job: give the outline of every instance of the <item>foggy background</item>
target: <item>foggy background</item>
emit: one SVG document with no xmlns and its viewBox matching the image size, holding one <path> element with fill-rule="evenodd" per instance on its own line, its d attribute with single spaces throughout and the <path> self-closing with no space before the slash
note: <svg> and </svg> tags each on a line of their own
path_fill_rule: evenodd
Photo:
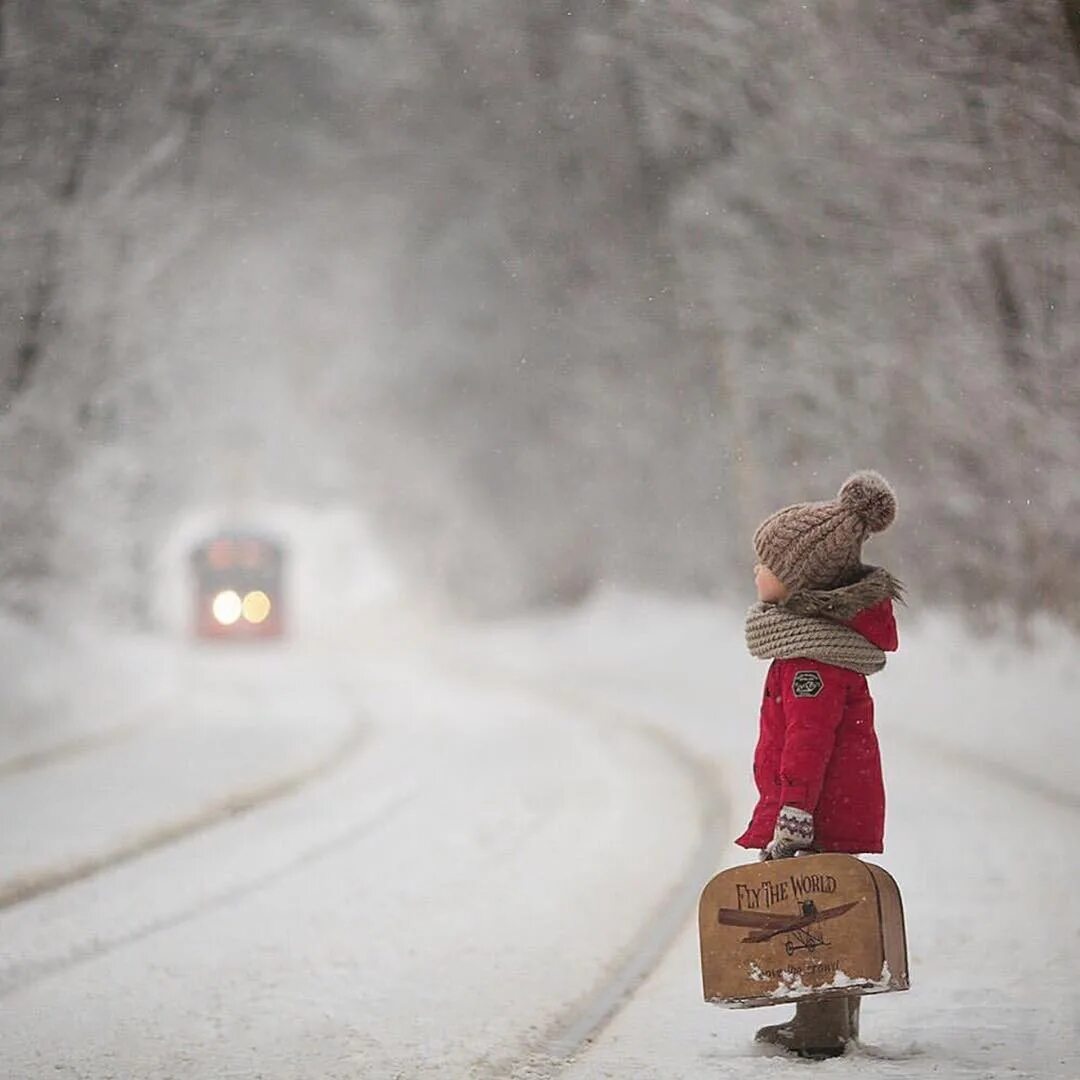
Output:
<svg viewBox="0 0 1080 1080">
<path fill-rule="evenodd" d="M 872 553 L 907 581 L 920 606 L 941 602 L 982 616 L 1046 610 L 1080 625 L 1080 138 L 1077 7 L 1068 0 L 902 0 L 804 5 L 666 2 L 259 0 L 4 0 L 0 5 L 0 605 L 32 619 L 59 601 L 136 628 L 152 625 L 146 579 L 185 511 L 206 506 L 355 507 L 411 588 L 464 614 L 499 614 L 578 600 L 603 581 L 699 595 L 749 596 L 750 532 L 764 513 L 788 501 L 829 497 L 853 467 L 879 467 L 899 489 L 901 517 Z"/>
<path fill-rule="evenodd" d="M 899 653 L 872 683 L 889 802 L 885 864 L 903 890 L 915 992 L 868 1001 L 862 1039 L 829 1075 L 861 1080 L 1073 1080 L 1080 1075 L 1078 871 L 1062 853 L 1080 808 L 1080 730 L 1075 714 L 1080 548 L 1080 7 L 1077 0 L 807 0 L 0 0 L 0 1073 L 3 1077 L 555 1080 L 789 1080 L 796 1065 L 754 1043 L 758 1009 L 722 1013 L 702 1000 L 697 897 L 717 869 L 757 858 L 734 844 L 756 800 L 752 764 L 764 666 L 744 650 L 754 527 L 782 504 L 832 497 L 855 468 L 880 469 L 899 494 L 898 521 L 865 552 L 908 584 Z"/>
</svg>

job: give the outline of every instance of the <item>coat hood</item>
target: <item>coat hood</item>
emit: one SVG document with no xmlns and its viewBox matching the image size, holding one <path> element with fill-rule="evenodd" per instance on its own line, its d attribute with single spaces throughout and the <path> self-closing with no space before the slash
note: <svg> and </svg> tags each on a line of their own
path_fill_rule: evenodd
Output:
<svg viewBox="0 0 1080 1080">
<path fill-rule="evenodd" d="M 893 612 L 893 600 L 903 600 L 903 584 L 887 571 L 877 567 L 864 567 L 862 575 L 849 585 L 829 590 L 798 590 L 778 605 L 796 614 L 827 619 L 850 627 L 883 651 L 895 651 L 898 646 L 897 628 Z"/>
</svg>

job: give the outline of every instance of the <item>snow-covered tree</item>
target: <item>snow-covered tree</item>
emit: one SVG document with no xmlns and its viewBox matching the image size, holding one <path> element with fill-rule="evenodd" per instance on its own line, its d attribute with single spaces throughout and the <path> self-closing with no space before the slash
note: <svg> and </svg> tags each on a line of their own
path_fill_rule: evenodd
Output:
<svg viewBox="0 0 1080 1080">
<path fill-rule="evenodd" d="M 779 501 L 828 495 L 850 467 L 876 464 L 898 483 L 906 512 L 881 551 L 915 587 L 960 603 L 984 598 L 1078 618 L 1080 591 L 1070 583 L 1080 535 L 1080 431 L 1078 70 L 1070 7 L 1055 0 L 903 0 L 887 5 L 759 5 L 671 0 L 662 3 L 439 0 L 423 3 L 196 0 L 151 3 L 6 0 L 0 8 L 4 244 L 0 282 L 0 591 L 25 605 L 37 582 L 93 578 L 102 600 L 130 610 L 145 552 L 185 504 L 246 494 L 301 502 L 341 497 L 368 505 L 415 577 L 474 611 L 578 597 L 602 577 L 716 593 L 742 580 L 752 524 Z"/>
</svg>

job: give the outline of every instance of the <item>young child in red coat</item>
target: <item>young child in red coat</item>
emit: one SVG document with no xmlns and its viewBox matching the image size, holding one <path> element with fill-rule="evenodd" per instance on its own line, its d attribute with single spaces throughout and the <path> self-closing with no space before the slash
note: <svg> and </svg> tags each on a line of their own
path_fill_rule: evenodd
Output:
<svg viewBox="0 0 1080 1080">
<path fill-rule="evenodd" d="M 755 534 L 757 603 L 747 612 L 746 641 L 753 656 L 772 660 L 766 679 L 753 770 L 759 797 L 748 828 L 735 843 L 761 850 L 761 859 L 777 859 L 813 851 L 871 853 L 883 851 L 885 796 L 872 702 L 866 676 L 884 668 L 887 652 L 898 648 L 893 606 L 903 587 L 887 571 L 862 564 L 861 551 L 865 538 L 890 526 L 896 515 L 896 496 L 881 474 L 864 470 L 847 479 L 835 500 L 789 506 L 766 518 Z M 802 1027 L 822 1021 L 819 1011 L 846 1008 L 848 1037 L 856 1037 L 858 997 L 799 1005 L 793 1023 L 762 1029 L 757 1038 L 793 1048 L 806 1038 Z"/>
</svg>

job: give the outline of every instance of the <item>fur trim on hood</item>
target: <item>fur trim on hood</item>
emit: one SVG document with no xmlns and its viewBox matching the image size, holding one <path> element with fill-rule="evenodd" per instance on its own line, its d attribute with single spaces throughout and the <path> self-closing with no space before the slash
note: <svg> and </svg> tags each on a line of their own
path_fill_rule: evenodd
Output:
<svg viewBox="0 0 1080 1080">
<path fill-rule="evenodd" d="M 847 623 L 861 612 L 878 604 L 887 599 L 903 602 L 904 585 L 884 568 L 864 566 L 862 575 L 849 585 L 827 590 L 817 590 L 805 589 L 794 592 L 777 606 L 798 615 L 828 619 L 840 623 Z"/>
</svg>

